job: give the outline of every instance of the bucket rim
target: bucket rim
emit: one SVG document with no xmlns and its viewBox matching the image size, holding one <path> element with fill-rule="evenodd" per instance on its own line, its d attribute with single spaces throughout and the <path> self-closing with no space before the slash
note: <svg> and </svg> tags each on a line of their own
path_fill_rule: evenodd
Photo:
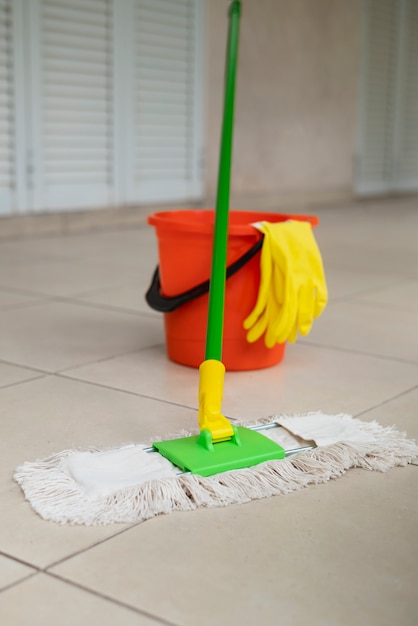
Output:
<svg viewBox="0 0 418 626">
<path fill-rule="evenodd" d="M 155 227 L 159 230 L 196 233 L 204 235 L 213 234 L 214 217 L 215 213 L 214 209 L 203 209 L 198 208 L 194 209 L 170 210 L 157 212 L 147 216 L 147 223 Z M 229 214 L 230 218 L 228 226 L 228 236 L 259 236 L 258 232 L 251 224 L 261 221 L 266 221 L 279 222 L 288 220 L 307 221 L 314 227 L 319 224 L 319 218 L 314 215 L 265 212 L 261 211 L 251 211 L 231 210 Z M 198 219 L 187 219 L 193 216 Z M 235 219 L 243 220 L 236 223 Z"/>
</svg>

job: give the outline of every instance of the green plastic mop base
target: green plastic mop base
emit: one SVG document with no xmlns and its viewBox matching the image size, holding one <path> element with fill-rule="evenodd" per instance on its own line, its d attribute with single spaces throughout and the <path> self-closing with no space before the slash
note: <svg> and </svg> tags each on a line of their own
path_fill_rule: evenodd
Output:
<svg viewBox="0 0 418 626">
<path fill-rule="evenodd" d="M 231 470 L 247 468 L 265 461 L 283 459 L 286 451 L 276 443 L 258 432 L 244 427 L 233 427 L 237 437 L 232 440 L 213 444 L 212 449 L 207 449 L 200 435 L 153 443 L 153 447 L 157 449 L 159 453 L 184 471 L 203 476 L 208 476 Z"/>
</svg>

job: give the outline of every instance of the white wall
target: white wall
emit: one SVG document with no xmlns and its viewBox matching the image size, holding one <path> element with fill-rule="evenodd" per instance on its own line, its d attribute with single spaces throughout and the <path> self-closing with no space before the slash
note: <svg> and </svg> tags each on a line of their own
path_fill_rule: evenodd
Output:
<svg viewBox="0 0 418 626">
<path fill-rule="evenodd" d="M 236 102 L 235 134 L 232 191 L 236 196 L 244 194 L 291 194 L 330 192 L 352 194 L 359 77 L 361 14 L 361 0 L 243 0 Z M 207 195 L 213 195 L 216 189 L 222 97 L 222 91 L 227 25 L 227 2 L 223 0 L 207 0 L 207 81 L 206 118 L 207 122 L 206 185 Z"/>
</svg>

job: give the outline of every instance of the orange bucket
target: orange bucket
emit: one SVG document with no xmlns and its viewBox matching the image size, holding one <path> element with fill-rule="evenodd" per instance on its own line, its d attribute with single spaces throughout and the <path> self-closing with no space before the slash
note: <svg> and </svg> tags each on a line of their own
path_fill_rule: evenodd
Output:
<svg viewBox="0 0 418 626">
<path fill-rule="evenodd" d="M 192 367 L 199 367 L 205 357 L 208 295 L 204 284 L 200 290 L 195 288 L 207 280 L 207 287 L 211 271 L 212 246 L 214 223 L 214 210 L 186 210 L 159 212 L 148 217 L 148 223 L 156 228 L 160 263 L 147 296 L 148 303 L 157 310 L 168 311 L 164 315 L 166 342 L 168 357 L 175 362 Z M 272 348 L 266 348 L 263 337 L 254 343 L 247 343 L 243 322 L 255 306 L 260 282 L 260 252 L 262 236 L 251 224 L 259 221 L 280 222 L 290 219 L 308 221 L 314 226 L 318 224 L 318 217 L 243 211 L 230 211 L 229 218 L 227 258 L 227 267 L 235 264 L 242 267 L 226 280 L 223 345 L 222 361 L 227 370 L 253 370 L 273 366 L 283 359 L 286 344 L 279 344 Z M 191 299 L 198 291 L 204 294 Z M 240 260 L 244 256 L 244 263 Z"/>
</svg>

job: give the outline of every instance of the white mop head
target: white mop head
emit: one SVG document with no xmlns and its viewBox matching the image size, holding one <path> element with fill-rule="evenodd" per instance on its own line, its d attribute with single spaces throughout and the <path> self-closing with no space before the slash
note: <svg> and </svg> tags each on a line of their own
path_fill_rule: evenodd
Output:
<svg viewBox="0 0 418 626">
<path fill-rule="evenodd" d="M 27 462 L 17 468 L 14 477 L 22 488 L 33 509 L 44 519 L 60 523 L 95 525 L 102 524 L 139 522 L 160 514 L 170 513 L 175 510 L 191 510 L 201 507 L 223 506 L 296 491 L 311 484 L 319 484 L 340 476 L 353 466 L 370 470 L 385 471 L 395 466 L 405 466 L 418 455 L 418 447 L 402 433 L 392 427 L 384 428 L 375 422 L 367 423 L 343 414 L 334 416 L 316 413 L 300 416 L 276 416 L 257 423 L 276 423 L 284 428 L 262 431 L 263 435 L 273 439 L 287 450 L 314 442 L 317 448 L 277 461 L 269 461 L 247 469 L 230 471 L 204 478 L 197 475 L 185 474 L 158 453 L 148 453 L 144 451 L 146 444 L 133 444 L 105 451 L 93 450 L 84 451 L 68 450 L 35 462 Z"/>
</svg>

